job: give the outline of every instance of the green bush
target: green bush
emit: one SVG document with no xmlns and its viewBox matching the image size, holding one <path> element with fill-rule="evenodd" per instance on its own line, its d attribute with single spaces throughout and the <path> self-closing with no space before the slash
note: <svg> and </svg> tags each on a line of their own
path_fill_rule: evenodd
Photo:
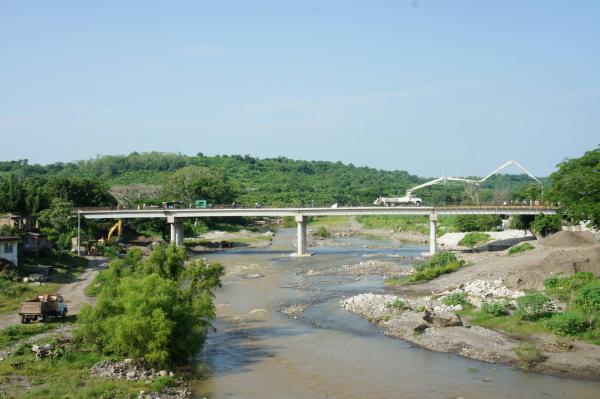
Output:
<svg viewBox="0 0 600 399">
<path fill-rule="evenodd" d="M 556 334 L 565 336 L 568 335 L 574 335 L 587 329 L 588 325 L 585 318 L 578 314 L 573 312 L 564 312 L 555 314 L 549 319 L 546 321 L 546 325 L 550 330 Z"/>
<path fill-rule="evenodd" d="M 531 229 L 537 234 L 544 236 L 560 231 L 562 227 L 562 220 L 560 215 L 553 215 L 537 214 L 534 220 L 531 224 Z"/>
<path fill-rule="evenodd" d="M 148 365 L 161 367 L 185 360 L 199 351 L 204 343 L 210 325 L 208 321 L 215 316 L 212 289 L 219 286 L 223 268 L 219 263 L 209 264 L 203 260 L 190 261 L 184 268 L 185 250 L 172 246 L 156 248 L 149 257 L 143 260 L 135 253 L 130 253 L 123 259 L 112 260 L 108 270 L 101 273 L 102 277 L 96 307 L 85 306 L 79 314 L 79 336 L 84 342 L 95 345 L 101 353 L 144 360 Z"/>
<path fill-rule="evenodd" d="M 484 313 L 494 316 L 502 316 L 507 315 L 509 314 L 508 305 L 505 303 L 486 303 L 482 304 L 481 309 Z"/>
<path fill-rule="evenodd" d="M 554 311 L 554 307 L 550 298 L 549 298 L 544 294 L 540 292 L 531 292 L 517 299 L 517 308 L 521 315 L 521 318 L 527 320 L 536 320 L 551 315 Z"/>
<path fill-rule="evenodd" d="M 400 299 L 397 299 L 392 302 L 388 302 L 385 306 L 388 308 L 390 308 L 398 310 L 403 310 L 407 308 L 409 308 L 408 307 L 404 301 Z"/>
<path fill-rule="evenodd" d="M 517 356 L 521 365 L 525 370 L 529 370 L 533 369 L 536 365 L 544 361 L 547 357 L 536 347 L 532 344 L 528 342 L 523 342 L 513 349 L 513 350 Z"/>
<path fill-rule="evenodd" d="M 594 323 L 596 315 L 600 313 L 600 281 L 594 281 L 585 285 L 577 292 L 573 302 L 574 306 L 588 318 L 590 325 Z"/>
<path fill-rule="evenodd" d="M 533 250 L 535 247 L 529 243 L 526 242 L 516 246 L 511 247 L 508 251 L 508 255 L 513 255 L 519 253 L 525 252 L 531 250 Z"/>
<path fill-rule="evenodd" d="M 176 386 L 176 382 L 174 378 L 169 376 L 160 376 L 153 381 L 152 387 L 156 392 L 160 392 L 163 388 Z"/>
<path fill-rule="evenodd" d="M 326 227 L 324 226 L 320 226 L 313 232 L 313 236 L 317 238 L 326 238 L 330 236 L 330 234 Z"/>
<path fill-rule="evenodd" d="M 443 298 L 442 302 L 446 305 L 449 306 L 463 305 L 468 304 L 468 301 L 464 293 L 453 293 Z"/>
<path fill-rule="evenodd" d="M 464 232 L 486 231 L 490 231 L 497 230 L 495 229 L 502 224 L 500 216 L 491 215 L 458 215 L 454 220 L 455 227 L 457 231 Z"/>
<path fill-rule="evenodd" d="M 460 246 L 472 248 L 476 246 L 487 242 L 493 239 L 488 233 L 478 232 L 470 232 L 465 235 L 458 243 Z"/>
<path fill-rule="evenodd" d="M 453 272 L 464 266 L 464 262 L 457 259 L 454 253 L 448 252 L 438 252 L 429 259 L 423 261 L 415 262 L 414 267 L 416 271 L 405 280 L 402 282 L 405 283 L 431 280 L 440 275 Z"/>
<path fill-rule="evenodd" d="M 591 282 L 595 279 L 593 273 L 587 272 L 578 272 L 568 277 L 562 277 L 554 276 L 544 280 L 544 285 L 548 294 L 564 302 L 566 302 L 570 300 L 574 293 L 582 287 Z"/>
</svg>

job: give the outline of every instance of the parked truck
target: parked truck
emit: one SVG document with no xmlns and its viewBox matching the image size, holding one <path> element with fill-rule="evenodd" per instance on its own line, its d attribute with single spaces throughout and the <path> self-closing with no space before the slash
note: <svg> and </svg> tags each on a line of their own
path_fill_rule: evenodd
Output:
<svg viewBox="0 0 600 399">
<path fill-rule="evenodd" d="M 67 313 L 67 306 L 62 296 L 58 294 L 40 294 L 35 299 L 21 303 L 19 314 L 21 317 L 21 323 L 26 324 L 33 320 L 41 319 L 43 321 L 47 321 L 51 317 L 66 317 Z"/>
</svg>

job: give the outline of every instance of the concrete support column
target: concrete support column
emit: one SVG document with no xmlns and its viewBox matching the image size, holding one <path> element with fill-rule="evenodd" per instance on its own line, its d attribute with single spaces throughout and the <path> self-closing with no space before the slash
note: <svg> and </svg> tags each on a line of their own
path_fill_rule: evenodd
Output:
<svg viewBox="0 0 600 399">
<path fill-rule="evenodd" d="M 429 250 L 430 255 L 434 255 L 436 252 L 436 231 L 437 219 L 437 215 L 436 213 L 432 213 L 431 215 L 430 213 L 430 236 L 429 240 L 430 248 L 430 252 Z"/>
<path fill-rule="evenodd" d="M 306 231 L 307 217 L 300 215 L 296 215 L 297 229 L 297 255 L 302 256 L 306 254 Z"/>
<path fill-rule="evenodd" d="M 167 221 L 170 225 L 170 242 L 175 244 L 176 246 L 181 247 L 184 245 L 184 233 L 183 222 L 177 220 L 173 217 L 167 217 Z"/>
</svg>

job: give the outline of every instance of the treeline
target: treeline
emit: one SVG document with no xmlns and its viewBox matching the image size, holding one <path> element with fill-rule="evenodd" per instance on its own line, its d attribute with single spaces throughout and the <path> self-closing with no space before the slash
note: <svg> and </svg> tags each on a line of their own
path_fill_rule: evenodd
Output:
<svg viewBox="0 0 600 399">
<path fill-rule="evenodd" d="M 114 204 L 114 200 L 104 195 L 109 187 L 139 184 L 169 186 L 174 173 L 190 167 L 198 168 L 213 187 L 218 187 L 222 194 L 211 197 L 210 191 L 204 194 L 207 199 L 223 204 L 230 202 L 252 206 L 257 203 L 267 206 L 326 206 L 336 203 L 343 205 L 370 205 L 377 196 L 403 195 L 407 189 L 430 179 L 412 175 L 405 171 L 386 171 L 336 162 L 292 160 L 284 157 L 261 159 L 249 156 L 205 156 L 200 153 L 195 156 L 160 152 L 140 153 L 135 152 L 128 155 L 102 156 L 92 160 L 44 165 L 31 165 L 25 160 L 0 162 L 0 192 L 10 191 L 0 211 L 23 212 L 35 212 L 48 206 L 48 199 L 58 197 L 71 201 L 77 206 L 101 206 Z M 475 203 L 477 196 L 482 203 L 487 202 L 517 201 L 541 199 L 539 186 L 524 175 L 500 175 L 492 178 L 476 191 L 473 187 L 452 183 L 427 188 L 414 193 L 424 199 L 426 204 Z M 139 202 L 170 200 L 171 190 L 163 190 L 159 196 Z M 67 187 L 66 181 L 72 182 L 72 187 Z"/>
</svg>

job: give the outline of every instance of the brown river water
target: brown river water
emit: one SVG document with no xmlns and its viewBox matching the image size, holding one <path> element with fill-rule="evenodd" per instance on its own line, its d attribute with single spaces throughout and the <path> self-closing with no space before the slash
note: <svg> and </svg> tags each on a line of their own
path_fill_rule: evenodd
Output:
<svg viewBox="0 0 600 399">
<path fill-rule="evenodd" d="M 274 238 L 272 246 L 266 249 L 238 249 L 205 255 L 210 261 L 220 261 L 227 269 L 224 286 L 216 292 L 217 318 L 214 323 L 217 330 L 210 334 L 206 346 L 197 359 L 207 365 L 207 377 L 194 387 L 196 398 L 444 398 L 600 398 L 600 383 L 528 373 L 508 367 L 465 359 L 457 355 L 433 352 L 383 335 L 374 325 L 341 309 L 338 302 L 345 297 L 367 292 L 384 292 L 382 277 L 305 276 L 303 272 L 355 263 L 373 258 L 394 259 L 393 254 L 415 256 L 425 249 L 416 245 L 399 247 L 391 242 L 350 238 L 338 241 L 334 246 L 310 248 L 316 256 L 298 259 L 287 256 L 292 250 L 293 230 L 282 230 Z M 295 304 L 312 303 L 297 319 L 281 314 L 280 307 Z M 377 244 L 377 249 L 365 249 L 365 244 Z"/>
</svg>

